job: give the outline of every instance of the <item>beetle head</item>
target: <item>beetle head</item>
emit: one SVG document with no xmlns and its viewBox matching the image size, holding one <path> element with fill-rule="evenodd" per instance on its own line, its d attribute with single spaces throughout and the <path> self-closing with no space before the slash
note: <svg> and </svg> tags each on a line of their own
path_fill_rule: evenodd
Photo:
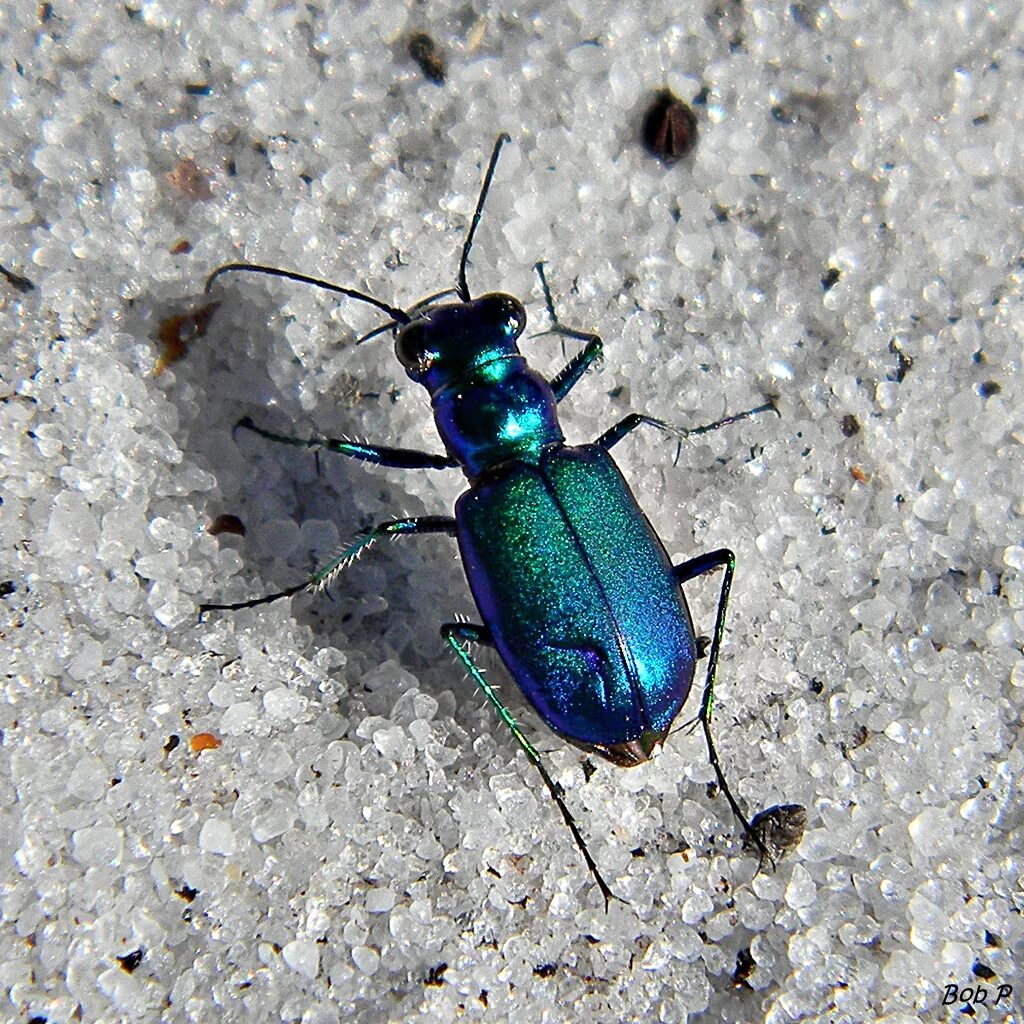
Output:
<svg viewBox="0 0 1024 1024">
<path fill-rule="evenodd" d="M 464 373 L 479 369 L 496 360 L 518 355 L 517 341 L 527 323 L 523 304 L 513 296 L 502 293 L 490 293 L 473 300 L 433 307 L 397 330 L 394 351 L 411 379 L 433 390 Z"/>
</svg>

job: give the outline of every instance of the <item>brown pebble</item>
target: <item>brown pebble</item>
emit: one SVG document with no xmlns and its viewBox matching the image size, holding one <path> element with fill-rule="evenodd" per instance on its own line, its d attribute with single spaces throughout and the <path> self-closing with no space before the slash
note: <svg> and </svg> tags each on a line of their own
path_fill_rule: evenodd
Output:
<svg viewBox="0 0 1024 1024">
<path fill-rule="evenodd" d="M 696 143 L 697 131 L 697 119 L 692 109 L 666 89 L 659 92 L 644 116 L 642 131 L 642 137 L 645 148 L 653 155 L 667 164 L 673 163 L 691 151 Z"/>
<path fill-rule="evenodd" d="M 431 37 L 424 32 L 417 32 L 410 36 L 408 44 L 408 51 L 413 60 L 417 63 L 426 78 L 437 85 L 443 85 L 445 81 L 446 70 L 444 61 L 440 51 Z"/>
</svg>

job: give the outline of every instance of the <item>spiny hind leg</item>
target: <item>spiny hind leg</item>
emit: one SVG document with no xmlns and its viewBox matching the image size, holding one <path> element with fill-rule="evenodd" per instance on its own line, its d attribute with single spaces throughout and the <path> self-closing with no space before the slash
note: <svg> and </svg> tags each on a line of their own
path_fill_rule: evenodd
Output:
<svg viewBox="0 0 1024 1024">
<path fill-rule="evenodd" d="M 442 625 L 440 630 L 442 637 L 511 732 L 523 751 L 536 768 L 569 829 L 580 852 L 605 901 L 606 911 L 612 899 L 618 899 L 604 880 L 571 813 L 566 805 L 562 789 L 549 775 L 537 751 L 522 732 L 515 720 L 472 657 L 468 645 L 473 642 L 494 643 L 490 632 L 486 626 L 457 622 L 450 622 Z"/>
<path fill-rule="evenodd" d="M 698 719 L 702 727 L 709 755 L 709 760 L 716 775 L 720 787 L 737 819 L 741 824 L 746 835 L 756 844 L 763 858 L 772 859 L 757 830 L 753 828 L 727 783 L 713 740 L 710 721 L 714 703 L 714 687 L 721 644 L 723 639 L 728 601 L 735 569 L 735 555 L 730 549 L 718 549 L 673 566 L 673 573 L 679 585 L 719 569 L 724 569 L 724 573 L 713 634 L 708 655 L 708 667 Z"/>
</svg>

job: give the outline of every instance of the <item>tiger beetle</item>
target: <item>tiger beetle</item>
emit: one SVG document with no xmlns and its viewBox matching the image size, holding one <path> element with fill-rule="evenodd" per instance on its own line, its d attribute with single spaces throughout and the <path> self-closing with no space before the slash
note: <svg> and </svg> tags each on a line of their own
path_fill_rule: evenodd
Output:
<svg viewBox="0 0 1024 1024">
<path fill-rule="evenodd" d="M 611 449 L 639 425 L 651 426 L 683 440 L 775 408 L 771 401 L 704 426 L 684 430 L 647 415 L 631 413 L 588 445 L 567 446 L 556 409 L 603 351 L 600 336 L 563 326 L 556 316 L 542 265 L 536 264 L 551 322 L 548 332 L 585 344 L 549 382 L 530 366 L 517 347 L 527 321 L 523 304 L 510 294 L 492 293 L 473 299 L 466 279 L 471 249 L 500 152 L 509 135 L 496 139 L 461 255 L 456 287 L 428 297 L 405 310 L 360 292 L 301 274 L 256 264 L 228 263 L 209 275 L 206 291 L 225 273 L 246 271 L 307 283 L 376 307 L 391 319 L 356 343 L 392 330 L 396 355 L 410 379 L 426 388 L 446 455 L 319 437 L 307 439 L 273 433 L 245 417 L 237 425 L 279 444 L 332 452 L 392 468 L 462 469 L 470 485 L 455 503 L 455 517 L 430 515 L 389 519 L 361 534 L 349 547 L 303 582 L 282 591 L 246 601 L 202 604 L 199 613 L 250 608 L 302 592 L 327 588 L 367 547 L 384 538 L 439 533 L 455 538 L 482 622 L 447 621 L 440 628 L 442 639 L 498 714 L 546 785 L 607 905 L 613 897 L 555 781 L 473 656 L 471 644 L 494 647 L 528 702 L 548 727 L 573 745 L 627 768 L 645 762 L 664 741 L 687 699 L 705 640 L 696 634 L 681 585 L 717 570 L 724 570 L 699 716 L 717 782 L 746 833 L 767 853 L 728 786 L 709 730 L 714 686 L 735 562 L 732 551 L 722 548 L 674 565 L 610 455 Z"/>
</svg>

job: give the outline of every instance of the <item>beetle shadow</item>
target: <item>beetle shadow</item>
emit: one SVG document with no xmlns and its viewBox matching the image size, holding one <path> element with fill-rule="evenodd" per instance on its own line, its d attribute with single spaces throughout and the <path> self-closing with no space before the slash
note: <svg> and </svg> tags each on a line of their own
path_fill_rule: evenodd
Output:
<svg viewBox="0 0 1024 1024">
<path fill-rule="evenodd" d="M 248 600 L 298 584 L 372 525 L 407 514 L 451 515 L 455 496 L 466 487 L 458 470 L 443 471 L 445 485 L 423 487 L 420 481 L 438 471 L 385 469 L 330 452 L 316 452 L 279 444 L 235 427 L 247 415 L 262 427 L 291 437 L 344 436 L 442 451 L 438 438 L 403 439 L 387 425 L 399 401 L 406 404 L 429 419 L 429 408 L 401 372 L 385 337 L 360 366 L 371 366 L 367 377 L 353 382 L 343 373 L 336 399 L 319 397 L 312 412 L 305 410 L 299 394 L 313 372 L 304 369 L 283 338 L 288 322 L 279 293 L 251 287 L 218 289 L 216 309 L 202 313 L 211 303 L 205 296 L 187 296 L 171 304 L 152 303 L 152 334 L 166 354 L 166 323 L 176 319 L 187 339 L 184 348 L 157 378 L 180 418 L 175 440 L 199 467 L 214 476 L 218 487 L 192 500 L 207 513 L 196 525 L 214 533 L 219 516 L 237 517 L 245 533 L 220 532 L 217 543 L 237 550 L 244 568 L 218 592 L 196 594 L 201 601 Z M 336 646 L 364 674 L 390 658 L 421 679 L 421 689 L 434 695 L 452 689 L 458 706 L 473 714 L 475 689 L 442 644 L 438 629 L 443 621 L 476 615 L 452 538 L 425 536 L 375 544 L 358 562 L 342 572 L 327 592 L 290 598 L 290 615 L 313 632 L 315 647 Z M 338 337 L 337 350 L 323 354 L 326 365 L 357 337 L 344 326 L 331 327 Z M 320 365 L 319 376 L 338 384 L 339 376 Z M 188 322 L 197 313 L 208 321 L 198 325 Z M 217 610 L 210 615 L 253 614 Z"/>
</svg>

